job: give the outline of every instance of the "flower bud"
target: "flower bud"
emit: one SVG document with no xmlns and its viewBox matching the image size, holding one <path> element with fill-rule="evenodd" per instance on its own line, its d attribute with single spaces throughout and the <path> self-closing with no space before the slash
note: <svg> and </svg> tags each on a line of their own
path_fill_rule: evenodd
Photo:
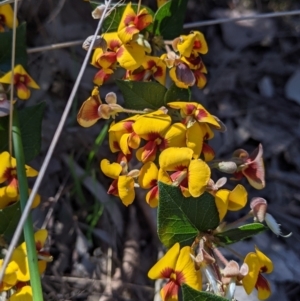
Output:
<svg viewBox="0 0 300 301">
<path fill-rule="evenodd" d="M 117 102 L 117 97 L 116 93 L 112 92 L 110 92 L 106 94 L 105 100 L 107 104 L 116 104 Z"/>
<path fill-rule="evenodd" d="M 267 201 L 264 199 L 260 197 L 255 197 L 257 198 L 253 198 L 250 203 L 250 208 L 252 209 L 254 217 L 254 220 L 256 220 L 262 223 L 265 219 L 265 217 L 267 209 Z"/>
<path fill-rule="evenodd" d="M 104 4 L 102 4 L 98 6 L 92 11 L 92 17 L 95 19 L 100 19 L 102 16 L 105 10 L 105 6 L 106 7 Z M 108 15 L 107 13 L 106 17 Z"/>
<path fill-rule="evenodd" d="M 107 51 L 107 42 L 101 36 L 97 36 L 94 43 L 93 48 L 93 49 L 100 48 L 105 52 Z M 87 37 L 82 46 L 82 48 L 87 51 L 88 51 L 89 47 L 90 48 L 94 35 Z"/>
<path fill-rule="evenodd" d="M 232 174 L 237 171 L 237 166 L 235 162 L 231 161 L 221 161 L 223 162 L 218 162 L 216 165 L 216 166 L 220 171 L 225 173 Z"/>
</svg>

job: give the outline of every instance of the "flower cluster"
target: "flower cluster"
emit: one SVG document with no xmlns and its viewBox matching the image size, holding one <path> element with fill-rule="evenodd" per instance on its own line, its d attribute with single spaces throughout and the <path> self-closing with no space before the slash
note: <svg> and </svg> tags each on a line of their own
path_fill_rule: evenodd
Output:
<svg viewBox="0 0 300 301">
<path fill-rule="evenodd" d="M 13 253 L 11 259 L 7 268 L 6 268 L 3 280 L 0 284 L 0 292 L 7 291 L 11 291 L 13 292 L 8 300 L 8 301 L 27 300 L 32 300 L 32 290 L 28 280 L 30 280 L 29 269 L 27 254 L 26 243 L 24 242 L 16 248 Z M 46 252 L 43 249 L 48 235 L 47 230 L 40 230 L 35 233 L 34 237 L 35 241 L 38 260 L 38 266 L 40 274 L 44 273 L 46 268 L 47 262 L 52 261 L 52 257 Z M 3 260 L 0 260 L 0 269 L 3 263 Z"/>
<path fill-rule="evenodd" d="M 198 291 L 202 291 L 202 278 L 204 274 L 210 285 L 210 291 L 229 300 L 234 299 L 234 292 L 236 285 L 242 285 L 249 295 L 255 287 L 261 300 L 268 298 L 271 292 L 269 283 L 261 274 L 272 272 L 273 266 L 272 261 L 255 246 L 255 252 L 247 253 L 241 266 L 235 261 L 227 261 L 216 247 L 235 242 L 248 237 L 247 228 L 243 237 L 229 237 L 234 235 L 239 236 L 244 230 L 231 231 L 236 225 L 227 225 L 224 219 L 228 211 L 237 211 L 244 208 L 248 201 L 248 192 L 240 182 L 232 189 L 224 187 L 228 180 L 239 181 L 245 178 L 252 187 L 259 190 L 265 188 L 265 176 L 263 158 L 263 148 L 261 144 L 250 154 L 242 149 L 236 150 L 228 160 L 215 159 L 215 152 L 209 143 L 217 131 L 223 132 L 227 129 L 219 118 L 209 113 L 202 104 L 176 95 L 195 85 L 199 88 L 205 87 L 207 70 L 201 58 L 208 52 L 208 46 L 202 32 L 193 31 L 186 35 L 181 35 L 172 41 L 164 41 L 149 28 L 155 18 L 146 8 L 135 10 L 130 2 L 125 8 L 116 32 L 108 32 L 98 36 L 93 47 L 92 65 L 100 69 L 94 78 L 95 86 L 90 96 L 82 105 L 77 116 L 78 123 L 84 127 L 90 127 L 101 119 L 113 119 L 108 130 L 109 148 L 116 156 L 112 163 L 106 158 L 100 162 L 100 168 L 105 175 L 112 180 L 107 192 L 119 198 L 126 207 L 132 204 L 135 198 L 136 189 L 146 189 L 146 202 L 153 208 L 159 206 L 163 200 L 164 187 L 171 187 L 179 200 L 173 201 L 187 216 L 187 225 L 199 231 L 192 239 L 191 247 L 186 245 L 187 240 L 180 229 L 179 234 L 172 227 L 171 223 L 178 221 L 180 215 L 175 210 L 167 227 L 159 230 L 160 239 L 171 248 L 148 272 L 149 279 L 168 279 L 161 291 L 162 301 L 177 300 L 180 288 L 185 284 Z M 108 93 L 103 103 L 100 97 L 99 87 L 111 76 L 118 67 L 125 69 L 122 83 L 133 93 L 124 94 L 126 107 L 133 102 L 128 95 L 134 95 L 142 85 L 132 85 L 134 81 L 155 81 L 166 87 L 166 70 L 169 69 L 169 76 L 174 83 L 162 97 L 164 102 L 150 104 L 157 110 L 128 108 L 118 105 L 116 93 Z M 279 226 L 271 215 L 267 212 L 267 201 L 261 198 L 256 198 L 250 202 L 251 211 L 241 221 L 254 217 L 255 229 L 250 231 L 258 233 L 265 229 L 264 223 L 277 235 L 283 236 Z M 214 226 L 203 229 L 190 220 L 188 214 L 194 215 L 183 210 L 185 200 L 189 203 L 194 198 L 196 203 L 208 198 L 211 202 L 216 220 Z M 232 176 L 215 179 L 211 169 L 217 169 L 221 172 Z M 92 14 L 95 19 L 102 16 L 104 9 L 103 5 L 96 8 Z M 90 48 L 91 36 L 83 44 L 84 49 Z M 162 231 L 168 231 L 165 241 Z M 124 120 L 122 113 L 130 114 Z M 158 1 L 159 5 L 165 5 L 165 1 Z M 174 234 L 171 243 L 166 242 Z M 175 196 L 167 194 L 166 198 Z M 166 53 L 160 54 L 164 48 Z"/>
<path fill-rule="evenodd" d="M 2 32 L 6 31 L 7 28 L 12 29 L 13 27 L 13 10 L 10 4 L 0 5 L 0 32 Z M 18 26 L 18 20 L 16 23 L 16 26 Z"/>
</svg>

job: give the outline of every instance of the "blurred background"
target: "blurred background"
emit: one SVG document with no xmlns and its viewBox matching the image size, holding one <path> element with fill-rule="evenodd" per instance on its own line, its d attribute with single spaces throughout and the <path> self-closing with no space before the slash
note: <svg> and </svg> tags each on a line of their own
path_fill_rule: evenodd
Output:
<svg viewBox="0 0 300 301">
<path fill-rule="evenodd" d="M 299 232 L 300 220 L 300 21 L 299 15 L 234 22 L 194 28 L 204 33 L 209 46 L 209 53 L 202 58 L 208 70 L 208 85 L 202 90 L 192 89 L 192 99 L 200 102 L 213 114 L 219 117 L 227 126 L 227 133 L 216 133 L 216 137 L 210 143 L 216 151 L 218 158 L 228 159 L 234 150 L 242 148 L 251 153 L 261 142 L 263 146 L 266 171 L 266 188 L 260 191 L 252 189 L 243 181 L 249 192 L 249 200 L 256 195 L 265 198 L 269 204 L 268 210 L 282 226 L 283 234 L 293 232 L 293 236 L 287 239 L 277 238 L 273 233 L 264 233 L 251 240 L 238 243 L 235 248 L 244 255 L 253 249 L 254 243 L 274 261 L 274 273 L 268 275 L 273 291 L 271 301 L 300 300 L 299 270 L 300 236 Z M 43 284 L 46 300 L 140 300 L 152 300 L 157 289 L 146 276 L 147 272 L 157 259 L 158 253 L 162 248 L 157 238 L 156 229 L 155 211 L 146 205 L 143 193 L 138 193 L 133 205 L 125 209 L 118 199 L 105 194 L 110 182 L 99 170 L 99 162 L 104 158 L 112 158 L 105 135 L 107 122 L 102 120 L 87 130 L 77 124 L 76 115 L 83 101 L 89 96 L 93 86 L 92 79 L 97 70 L 89 64 L 75 99 L 74 104 L 40 190 L 43 200 L 41 205 L 34 213 L 36 228 L 46 225 L 50 236 L 49 249 L 55 260 L 49 265 L 43 280 Z M 84 58 L 85 52 L 80 45 L 55 50 L 39 51 L 34 48 L 64 42 L 83 40 L 94 33 L 98 21 L 92 20 L 90 3 L 80 0 L 48 0 L 40 1 L 29 0 L 19 2 L 18 20 L 27 22 L 27 38 L 29 62 L 29 72 L 42 88 L 33 92 L 26 106 L 42 101 L 46 102 L 47 106 L 43 123 L 42 152 L 32 163 L 33 167 L 39 169 L 59 121 Z M 260 0 L 203 1 L 189 0 L 185 23 L 224 18 L 233 18 L 245 15 L 283 11 L 300 10 L 300 1 Z M 112 80 L 99 89 L 102 97 L 109 91 L 119 91 Z M 256 300 L 256 292 L 248 297 L 238 290 L 236 300 Z M 141 2 L 156 10 L 156 0 Z M 238 218 L 236 214 L 228 217 L 228 221 Z M 231 254 L 224 252 L 230 258 L 234 258 Z M 123 97 L 117 94 L 121 102 Z M 215 179 L 222 175 L 216 174 Z"/>
</svg>

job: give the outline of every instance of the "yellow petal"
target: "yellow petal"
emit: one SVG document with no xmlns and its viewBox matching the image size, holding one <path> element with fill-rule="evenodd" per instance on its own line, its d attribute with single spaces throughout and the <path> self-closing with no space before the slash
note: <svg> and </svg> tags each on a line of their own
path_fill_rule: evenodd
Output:
<svg viewBox="0 0 300 301">
<path fill-rule="evenodd" d="M 122 171 L 122 168 L 120 164 L 118 163 L 110 163 L 107 159 L 103 159 L 100 164 L 100 168 L 104 174 L 108 177 L 112 178 L 113 179 L 117 179 Z"/>
<path fill-rule="evenodd" d="M 201 290 L 202 288 L 202 279 L 200 271 L 196 271 L 195 268 L 194 262 L 191 257 L 191 247 L 188 246 L 181 248 L 180 253 L 176 264 L 175 271 L 177 272 L 181 272 L 183 276 L 183 283 L 185 283 L 196 290 Z"/>
<path fill-rule="evenodd" d="M 17 280 L 22 282 L 26 282 L 29 281 L 30 277 L 29 272 L 29 268 L 28 264 L 26 250 L 25 252 L 26 247 L 24 247 L 18 246 L 14 251 L 12 255 L 11 261 L 17 264 L 18 268 L 17 273 Z"/>
<path fill-rule="evenodd" d="M 192 126 L 187 129 L 186 137 L 186 141 L 187 147 L 188 147 L 193 150 L 194 154 L 193 157 L 198 159 L 202 151 L 204 135 L 201 125 L 199 123 L 195 122 Z"/>
<path fill-rule="evenodd" d="M 249 267 L 249 271 L 247 275 L 243 278 L 242 282 L 245 290 L 248 295 L 252 292 L 254 288 L 259 274 L 260 266 L 257 254 L 253 252 L 249 253 L 248 253 L 244 261 L 248 266 Z"/>
<path fill-rule="evenodd" d="M 160 110 L 144 115 L 139 117 L 132 126 L 135 133 L 142 138 L 146 140 L 150 140 L 156 133 L 158 137 L 159 136 L 163 136 L 167 130 L 171 123 L 171 117 Z M 151 124 L 151 127 L 148 125 Z"/>
<path fill-rule="evenodd" d="M 17 273 L 18 268 L 17 264 L 14 262 L 10 262 L 7 267 L 4 274 L 3 280 L 0 287 L 1 287 L 1 290 L 5 291 L 10 289 L 10 288 L 16 284 L 17 280 L 16 271 Z M 0 268 L 1 268 L 3 264 L 3 260 L 1 258 L 0 263 Z"/>
<path fill-rule="evenodd" d="M 208 182 L 210 178 L 210 169 L 206 163 L 203 160 L 199 159 L 197 160 L 192 160 L 189 166 L 188 183 L 189 191 L 190 193 L 194 198 L 199 196 L 204 193 L 205 190 Z"/>
<path fill-rule="evenodd" d="M 1 187 L 0 190 L 0 210 L 1 210 L 5 208 L 9 205 L 17 201 L 18 199 L 18 194 L 16 197 L 12 198 L 9 197 L 6 192 L 6 187 Z"/>
<path fill-rule="evenodd" d="M 175 243 L 161 259 L 149 270 L 148 275 L 149 279 L 154 279 L 169 278 L 168 272 L 175 269 L 177 260 L 179 255 L 180 247 L 179 243 Z"/>
<path fill-rule="evenodd" d="M 219 214 L 220 222 L 224 218 L 227 212 L 228 204 L 228 199 L 230 192 L 229 190 L 225 189 L 219 189 L 215 194 L 215 201 Z"/>
<path fill-rule="evenodd" d="M 32 301 L 32 290 L 31 286 L 27 285 L 25 286 L 24 286 L 10 297 L 9 301 Z"/>
<path fill-rule="evenodd" d="M 255 246 L 255 250 L 260 264 L 260 269 L 265 273 L 271 273 L 273 270 L 273 264 L 271 260 L 263 253 L 256 247 Z"/>
<path fill-rule="evenodd" d="M 151 162 L 148 162 L 144 164 L 140 170 L 138 181 L 140 187 L 144 189 L 149 189 L 156 185 L 158 174 L 158 169 L 155 163 Z"/>
<path fill-rule="evenodd" d="M 146 201 L 150 206 L 152 208 L 156 208 L 158 206 L 159 200 L 158 186 L 154 186 L 146 195 Z"/>
<path fill-rule="evenodd" d="M 183 147 L 182 148 L 176 147 L 171 147 L 162 151 L 159 157 L 159 164 L 161 168 L 167 171 L 175 171 L 180 170 L 184 167 L 186 167 L 189 165 L 193 155 L 193 151 L 191 149 Z"/>
<path fill-rule="evenodd" d="M 36 248 L 38 251 L 42 249 L 44 246 L 48 235 L 48 231 L 45 229 L 41 229 L 36 232 L 35 231 L 34 237 L 36 245 Z"/>
<path fill-rule="evenodd" d="M 164 170 L 160 168 L 158 172 L 158 181 L 162 182 L 166 184 L 171 185 L 172 183 L 172 181 L 168 173 Z"/>
<path fill-rule="evenodd" d="M 117 61 L 119 62 L 120 66 L 127 70 L 134 70 L 138 68 L 142 64 L 145 57 L 145 52 L 143 46 L 141 46 L 134 42 L 132 42 L 129 44 L 123 45 L 118 49 L 117 54 Z"/>
<path fill-rule="evenodd" d="M 181 123 L 173 123 L 168 129 L 164 135 L 164 148 L 171 147 L 185 147 L 186 145 L 186 126 Z"/>
<path fill-rule="evenodd" d="M 17 86 L 16 84 L 17 93 L 17 97 L 22 100 L 26 100 L 30 98 L 31 93 L 29 89 L 28 89 L 26 85 L 22 84 L 18 84 Z"/>
<path fill-rule="evenodd" d="M 241 209 L 245 206 L 247 202 L 247 198 L 248 194 L 246 190 L 243 185 L 238 184 L 230 193 L 228 197 L 228 210 L 233 211 L 237 211 Z"/>
<path fill-rule="evenodd" d="M 25 165 L 26 172 L 26 176 L 29 177 L 36 177 L 38 175 L 38 171 L 27 165 Z"/>
<path fill-rule="evenodd" d="M 134 200 L 135 196 L 134 184 L 134 180 L 132 177 L 124 175 L 125 176 L 119 176 L 118 181 L 118 192 L 119 196 L 122 201 L 122 203 L 126 206 L 130 205 Z"/>
</svg>

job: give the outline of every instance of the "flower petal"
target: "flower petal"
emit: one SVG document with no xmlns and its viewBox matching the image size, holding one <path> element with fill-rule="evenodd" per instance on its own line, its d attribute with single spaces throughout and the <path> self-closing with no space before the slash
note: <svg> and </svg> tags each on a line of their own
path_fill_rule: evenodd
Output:
<svg viewBox="0 0 300 301">
<path fill-rule="evenodd" d="M 98 111 L 99 107 L 102 103 L 99 95 L 99 91 L 97 87 L 95 87 L 92 92 L 91 96 L 83 103 L 79 111 L 77 116 L 77 120 L 80 125 L 84 127 L 89 127 L 95 124 L 101 117 Z"/>
<path fill-rule="evenodd" d="M 263 253 L 256 247 L 255 246 L 255 250 L 260 264 L 260 270 L 265 273 L 271 273 L 273 270 L 273 264 L 271 260 Z"/>
<path fill-rule="evenodd" d="M 157 184 L 158 170 L 158 169 L 155 163 L 151 162 L 148 162 L 144 164 L 140 170 L 138 181 L 140 187 L 144 189 L 149 189 L 156 185 Z"/>
<path fill-rule="evenodd" d="M 130 205 L 134 200 L 135 196 L 134 183 L 134 179 L 131 177 L 129 176 L 123 175 L 118 177 L 118 192 L 119 196 L 122 201 L 122 203 L 126 206 Z"/>
<path fill-rule="evenodd" d="M 10 301 L 32 301 L 32 290 L 31 286 L 27 285 L 24 286 L 10 297 L 9 300 Z"/>
<path fill-rule="evenodd" d="M 181 123 L 173 123 L 168 129 L 164 135 L 164 141 L 161 146 L 161 150 L 162 149 L 170 147 L 185 147 L 186 145 L 186 126 Z"/>
<path fill-rule="evenodd" d="M 103 159 L 100 164 L 100 168 L 104 174 L 108 177 L 113 179 L 117 179 L 122 171 L 122 168 L 120 164 L 113 162 L 115 163 L 110 163 L 109 160 L 105 159 Z"/>
<path fill-rule="evenodd" d="M 197 160 L 192 160 L 189 165 L 188 170 L 188 188 L 190 193 L 193 197 L 197 197 L 204 193 L 205 190 L 211 175 L 211 171 L 209 167 L 203 160 L 199 159 Z"/>
<path fill-rule="evenodd" d="M 180 284 L 184 283 L 196 290 L 201 290 L 202 288 L 202 279 L 200 271 L 196 271 L 194 262 L 191 257 L 191 247 L 187 246 L 184 246 L 180 251 L 180 253 L 176 264 L 175 271 L 180 273 L 177 277 L 177 279 L 176 279 Z M 182 277 L 178 277 L 179 275 Z"/>
<path fill-rule="evenodd" d="M 225 216 L 227 212 L 228 204 L 228 199 L 230 192 L 229 190 L 225 189 L 219 189 L 215 194 L 215 201 L 219 214 L 220 221 L 222 221 Z"/>
<path fill-rule="evenodd" d="M 181 170 L 189 166 L 191 160 L 193 155 L 193 151 L 191 149 L 184 147 L 181 148 L 177 147 L 171 147 L 162 151 L 159 157 L 159 164 L 161 168 L 167 171 L 176 171 Z"/>
<path fill-rule="evenodd" d="M 228 210 L 233 211 L 237 211 L 241 209 L 246 205 L 247 201 L 248 194 L 246 190 L 243 185 L 238 184 L 230 193 L 228 197 Z"/>
<path fill-rule="evenodd" d="M 146 201 L 150 206 L 152 208 L 156 208 L 158 206 L 159 198 L 159 194 L 158 187 L 157 185 L 150 189 L 150 190 L 146 195 Z"/>
<path fill-rule="evenodd" d="M 145 57 L 145 52 L 143 46 L 139 45 L 134 42 L 129 43 L 131 44 L 122 45 L 118 50 L 116 54 L 117 54 L 117 61 L 119 62 L 120 66 L 128 70 L 134 70 L 141 66 Z"/>
<path fill-rule="evenodd" d="M 202 151 L 204 135 L 201 125 L 199 123 L 195 122 L 194 124 L 187 129 L 186 138 L 186 143 L 189 148 L 193 150 L 194 154 L 193 156 L 194 158 L 198 158 L 200 155 Z"/>
<path fill-rule="evenodd" d="M 248 266 L 249 267 L 249 271 L 247 275 L 242 279 L 243 286 L 245 290 L 248 295 L 252 292 L 254 288 L 258 278 L 260 267 L 260 265 L 258 257 L 256 253 L 252 252 L 250 253 L 248 253 L 244 261 Z"/>
<path fill-rule="evenodd" d="M 169 278 L 172 271 L 174 271 L 179 254 L 180 250 L 180 246 L 179 243 L 175 243 L 159 261 L 149 270 L 148 275 L 149 279 L 154 279 Z"/>
</svg>

